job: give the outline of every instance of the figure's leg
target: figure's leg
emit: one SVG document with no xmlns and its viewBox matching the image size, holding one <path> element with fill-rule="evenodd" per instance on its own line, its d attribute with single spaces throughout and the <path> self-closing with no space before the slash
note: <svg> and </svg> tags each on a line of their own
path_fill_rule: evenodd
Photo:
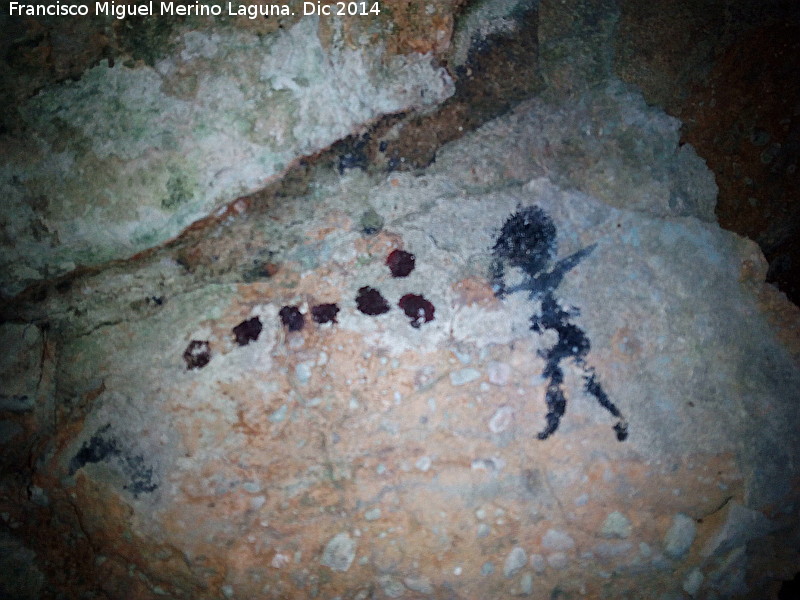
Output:
<svg viewBox="0 0 800 600">
<path fill-rule="evenodd" d="M 627 422 L 622 416 L 619 410 L 608 397 L 601 385 L 596 379 L 596 375 L 593 369 L 587 367 L 587 374 L 583 375 L 586 382 L 585 387 L 586 391 L 597 399 L 601 406 L 608 410 L 611 414 L 619 419 L 614 428 L 618 441 L 624 441 L 628 436 L 628 426 Z"/>
<path fill-rule="evenodd" d="M 545 397 L 548 410 L 546 417 L 547 424 L 543 430 L 537 434 L 538 439 L 543 440 L 547 438 L 555 432 L 559 426 L 561 417 L 564 415 L 566 408 L 566 399 L 561 388 L 563 381 L 563 374 L 558 364 L 552 365 L 551 363 L 545 370 L 545 375 L 550 377 Z"/>
</svg>

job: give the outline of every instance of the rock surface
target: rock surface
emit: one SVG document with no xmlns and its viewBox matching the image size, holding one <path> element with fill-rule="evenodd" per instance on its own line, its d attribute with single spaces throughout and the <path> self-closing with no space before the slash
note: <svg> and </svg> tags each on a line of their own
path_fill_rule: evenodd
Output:
<svg viewBox="0 0 800 600">
<path fill-rule="evenodd" d="M 4 295 L 13 295 L 35 280 L 57 276 L 75 268 L 127 257 L 174 237 L 188 225 L 242 195 L 259 189 L 282 172 L 298 157 L 313 154 L 387 113 L 437 105 L 454 91 L 448 75 L 425 54 L 389 55 L 377 44 L 352 47 L 343 39 L 324 44 L 319 19 L 308 17 L 269 37 L 231 27 L 184 31 L 173 40 L 175 52 L 150 66 L 103 63 L 85 72 L 80 79 L 47 87 L 19 107 L 25 133 L 3 140 L 8 153 L 1 167 L 3 255 L 0 271 Z"/>
<path fill-rule="evenodd" d="M 539 3 L 545 93 L 434 153 L 437 161 L 424 170 L 393 172 L 361 168 L 359 156 L 302 166 L 283 187 L 242 197 L 174 241 L 129 260 L 71 274 L 3 305 L 0 401 L 2 594 L 21 597 L 193 598 L 451 598 L 562 597 L 765 598 L 797 569 L 800 396 L 800 313 L 764 282 L 766 263 L 757 246 L 715 224 L 715 180 L 695 151 L 679 139 L 680 124 L 614 77 L 612 45 L 619 5 L 571 1 Z M 250 66 L 289 57 L 286 74 L 312 71 L 321 78 L 272 78 L 268 88 L 312 105 L 332 89 L 363 101 L 324 122 L 276 116 L 294 145 L 275 149 L 256 171 L 270 175 L 381 114 L 419 103 L 419 89 L 433 90 L 422 104 L 441 102 L 452 86 L 429 58 L 414 53 L 381 61 L 353 41 L 358 28 L 341 31 L 309 19 L 263 40 L 243 30 L 214 35 L 181 34 L 177 51 L 147 67 L 118 65 L 42 92 L 29 116 L 38 133 L 20 147 L 17 161 L 68 121 L 91 143 L 73 156 L 88 163 L 114 154 L 95 129 L 114 122 L 88 120 L 78 101 L 60 108 L 58 94 L 74 95 L 91 83 L 102 98 L 110 76 L 124 89 L 147 90 L 126 113 L 195 103 L 188 120 L 215 114 L 212 95 L 152 104 L 155 72 L 175 83 L 177 62 L 190 60 L 199 84 L 226 90 L 230 80 L 213 76 L 217 59 L 256 45 L 264 51 Z M 161 202 L 174 170 L 157 162 L 192 142 L 215 165 L 235 156 L 217 152 L 233 143 L 251 159 L 262 150 L 246 126 L 220 137 L 203 129 L 184 132 L 159 155 L 147 154 L 156 129 L 149 126 L 113 134 L 130 141 L 116 174 L 156 161 L 145 203 Z M 514 12 L 531 22 L 530 2 L 470 6 L 457 38 L 470 39 L 515 30 Z M 16 262 L 7 286 L 63 271 L 55 256 L 75 261 L 66 232 L 82 230 L 63 215 L 54 218 L 61 246 Z M 196 215 L 261 184 L 246 184 L 246 160 L 224 185 L 205 182 Z M 385 42 L 390 55 L 400 47 L 442 53 L 448 43 L 409 27 Z M 221 107 L 229 118 L 254 118 L 263 87 Z M 106 210 L 113 227 L 150 226 L 151 210 L 128 217 L 122 205 Z M 448 29 L 447 9 L 434 4 L 397 10 L 428 13 L 433 30 Z M 346 72 L 372 91 L 344 93 L 337 78 Z M 49 243 L 19 229 L 19 257 L 27 242 Z M 125 255 L 115 242 L 94 258 Z M 288 38 L 294 40 L 289 55 L 271 52 Z M 77 189 L 78 175 L 56 189 Z M 376 93 L 384 74 L 391 90 Z"/>
<path fill-rule="evenodd" d="M 404 581 L 426 581 L 435 596 L 448 588 L 470 598 L 560 589 L 618 596 L 647 582 L 656 589 L 728 589 L 728 574 L 736 572 L 744 591 L 748 560 L 744 544 L 770 536 L 776 523 L 792 523 L 798 367 L 762 315 L 754 292 L 763 278 L 763 260 L 754 245 L 702 219 L 639 192 L 642 188 L 669 190 L 683 174 L 664 167 L 657 189 L 636 174 L 641 164 L 596 152 L 591 164 L 618 169 L 613 181 L 634 182 L 611 202 L 540 179 L 508 184 L 537 167 L 501 149 L 550 119 L 565 124 L 576 109 L 533 102 L 442 150 L 435 168 L 423 174 L 371 175 L 320 170 L 307 195 L 264 215 L 241 213 L 226 224 L 230 231 L 267 229 L 278 272 L 265 280 L 198 283 L 181 265 L 154 256 L 136 269 L 93 275 L 48 305 L 58 344 L 59 378 L 55 393 L 59 426 L 33 477 L 52 506 L 70 506 L 104 560 L 95 570 L 112 596 L 133 566 L 138 588 L 128 596 L 263 597 L 321 593 L 351 598 L 374 586 L 390 598 L 406 594 Z M 547 411 L 544 351 L 559 341 L 554 329 L 532 332 L 530 319 L 543 309 L 524 292 L 496 298 L 489 279 L 492 250 L 505 220 L 520 207 L 535 205 L 552 218 L 557 234 L 553 260 L 593 247 L 552 292 L 592 344 L 583 363 L 564 361 L 565 416 L 547 441 L 536 440 Z M 581 383 L 589 367 L 629 423 L 629 439 L 616 441 L 610 416 Z M 619 140 L 614 122 L 629 128 L 643 109 L 633 95 L 613 93 L 605 140 Z M 324 302 L 339 306 L 336 322 L 292 327 L 278 315 L 284 306 L 296 306 L 301 316 Z M 435 305 L 435 318 L 414 328 L 396 302 L 407 293 L 421 293 Z M 396 248 L 415 254 L 415 268 L 405 277 L 393 277 L 385 259 Z M 391 309 L 377 314 L 361 311 L 355 299 L 366 285 L 378 290 Z M 689 515 L 697 527 L 692 540 L 672 532 L 674 514 Z M 369 208 L 386 222 L 379 232 L 366 236 L 357 225 Z M 193 342 L 201 342 L 208 359 L 188 367 L 184 355 Z M 258 337 L 240 345 L 241 326 L 259 318 Z M 511 290 L 522 275 L 513 267 L 505 274 Z M 162 299 L 132 308 L 132 300 L 145 295 Z M 669 132 L 674 124 L 664 118 L 650 123 Z M 469 165 L 479 165 L 481 177 L 469 176 Z M 71 306 L 92 307 L 80 318 Z M 536 576 L 524 571 L 530 555 Z"/>
</svg>

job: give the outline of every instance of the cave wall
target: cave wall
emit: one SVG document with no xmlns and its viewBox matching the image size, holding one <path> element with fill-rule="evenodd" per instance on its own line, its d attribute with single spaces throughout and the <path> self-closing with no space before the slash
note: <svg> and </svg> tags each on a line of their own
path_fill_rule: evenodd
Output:
<svg viewBox="0 0 800 600">
<path fill-rule="evenodd" d="M 729 230 L 725 205 L 737 193 L 722 165 L 717 131 L 740 106 L 719 98 L 726 111 L 706 114 L 703 94 L 731 76 L 741 40 L 757 39 L 788 14 L 780 3 L 756 13 L 749 4 L 658 8 L 656 4 L 575 2 L 397 2 L 375 19 L 277 18 L 81 21 L 2 18 L 14 35 L 6 38 L 3 93 L 15 117 L 3 120 L 4 238 L 0 415 L 3 594 L 13 597 L 202 598 L 459 598 L 551 597 L 772 598 L 797 569 L 799 310 L 770 284 L 760 221 L 737 216 L 762 246 Z M 752 181 L 771 172 L 771 194 L 789 207 L 775 240 L 791 230 L 791 149 L 779 119 L 763 131 L 736 125 L 756 151 L 734 136 L 724 142 L 749 157 L 779 148 Z"/>
</svg>

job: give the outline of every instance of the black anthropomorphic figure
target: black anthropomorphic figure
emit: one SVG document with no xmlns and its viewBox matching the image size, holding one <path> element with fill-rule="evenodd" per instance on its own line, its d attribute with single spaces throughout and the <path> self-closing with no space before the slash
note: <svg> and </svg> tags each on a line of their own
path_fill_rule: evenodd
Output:
<svg viewBox="0 0 800 600">
<path fill-rule="evenodd" d="M 585 358 L 590 348 L 590 341 L 583 330 L 571 322 L 570 318 L 578 315 L 577 309 L 564 310 L 555 299 L 554 292 L 566 274 L 595 249 L 594 244 L 556 262 L 552 268 L 548 268 L 556 253 L 556 228 L 549 216 L 539 207 L 533 206 L 520 209 L 507 219 L 493 248 L 492 279 L 496 295 L 500 297 L 520 291 L 528 291 L 530 299 L 541 302 L 541 313 L 531 316 L 531 330 L 540 333 L 551 329 L 558 335 L 556 343 L 550 348 L 539 353 L 547 361 L 542 375 L 547 381 L 546 401 L 548 410 L 545 427 L 537 436 L 543 441 L 556 431 L 567 407 L 563 388 L 564 374 L 561 366 L 562 360 L 571 359 L 582 368 L 586 392 L 596 398 L 600 405 L 618 419 L 614 427 L 617 439 L 624 442 L 628 435 L 628 426 L 617 407 L 612 403 L 599 382 L 595 370 L 586 364 Z M 525 277 L 522 283 L 507 288 L 505 281 L 505 265 L 521 269 Z"/>
</svg>

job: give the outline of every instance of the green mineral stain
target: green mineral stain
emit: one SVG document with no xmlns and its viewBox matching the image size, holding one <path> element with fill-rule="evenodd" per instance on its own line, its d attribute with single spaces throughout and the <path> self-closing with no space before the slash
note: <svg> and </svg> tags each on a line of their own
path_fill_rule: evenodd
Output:
<svg viewBox="0 0 800 600">
<path fill-rule="evenodd" d="M 373 209 L 371 208 L 363 213 L 359 223 L 362 232 L 367 235 L 373 235 L 379 232 L 383 227 L 385 219 Z"/>
<path fill-rule="evenodd" d="M 161 207 L 166 210 L 174 210 L 184 204 L 191 200 L 194 194 L 194 185 L 184 173 L 179 172 L 171 174 L 166 186 L 167 190 L 167 196 L 161 200 Z"/>
</svg>

